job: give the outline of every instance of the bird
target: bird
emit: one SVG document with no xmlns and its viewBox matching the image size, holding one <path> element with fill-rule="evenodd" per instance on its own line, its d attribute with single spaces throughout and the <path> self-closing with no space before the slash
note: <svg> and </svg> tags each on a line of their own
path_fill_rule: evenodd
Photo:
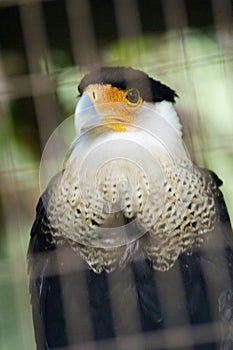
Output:
<svg viewBox="0 0 233 350">
<path fill-rule="evenodd" d="M 233 235 L 229 216 L 221 189 L 222 182 L 214 172 L 197 166 L 191 159 L 183 140 L 183 129 L 174 105 L 178 96 L 174 90 L 140 70 L 129 67 L 101 67 L 85 75 L 78 86 L 80 97 L 74 113 L 74 125 L 76 133 L 63 168 L 51 180 L 39 200 L 36 210 L 36 217 L 31 230 L 28 252 L 28 263 L 33 322 L 37 349 L 91 349 L 93 344 L 99 349 L 229 349 L 233 349 L 232 315 L 233 247 Z"/>
</svg>

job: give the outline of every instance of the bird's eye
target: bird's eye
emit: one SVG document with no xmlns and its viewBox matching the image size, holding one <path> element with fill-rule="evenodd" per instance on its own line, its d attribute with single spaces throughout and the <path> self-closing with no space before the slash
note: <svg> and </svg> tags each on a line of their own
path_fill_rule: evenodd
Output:
<svg viewBox="0 0 233 350">
<path fill-rule="evenodd" d="M 137 104 L 139 102 L 140 98 L 140 94 L 138 90 L 134 88 L 133 89 L 129 89 L 126 96 L 127 100 L 132 104 Z"/>
</svg>

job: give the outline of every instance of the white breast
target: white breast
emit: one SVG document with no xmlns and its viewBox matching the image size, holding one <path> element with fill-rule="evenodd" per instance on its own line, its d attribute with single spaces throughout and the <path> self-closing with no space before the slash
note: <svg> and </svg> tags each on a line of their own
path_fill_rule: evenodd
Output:
<svg viewBox="0 0 233 350">
<path fill-rule="evenodd" d="M 63 212 L 70 215 L 71 226 L 67 226 L 67 235 L 72 239 L 77 238 L 82 241 L 80 234 L 82 226 L 84 240 L 91 242 L 96 233 L 96 227 L 92 222 L 97 222 L 99 226 L 105 226 L 109 221 L 109 217 L 121 211 L 126 219 L 131 220 L 136 217 L 142 228 L 141 235 L 151 228 L 161 213 L 166 199 L 167 168 L 177 173 L 177 167 L 187 167 L 190 162 L 179 133 L 171 124 L 148 104 L 141 109 L 137 119 L 134 124 L 128 127 L 126 132 L 116 132 L 106 128 L 100 127 L 93 128 L 80 136 L 74 141 L 71 155 L 67 162 L 60 185 L 59 195 L 54 201 L 63 201 Z M 112 237 L 108 227 L 108 236 L 105 241 L 106 244 L 112 244 L 121 245 L 125 238 L 121 228 L 117 231 L 115 227 Z M 95 244 L 98 244 L 99 235 L 95 240 Z M 61 221 L 58 214 L 58 220 Z"/>
</svg>

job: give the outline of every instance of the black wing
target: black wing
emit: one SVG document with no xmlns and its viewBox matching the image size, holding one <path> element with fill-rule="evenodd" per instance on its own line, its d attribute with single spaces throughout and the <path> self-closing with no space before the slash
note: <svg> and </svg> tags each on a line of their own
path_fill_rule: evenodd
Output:
<svg viewBox="0 0 233 350">
<path fill-rule="evenodd" d="M 222 193 L 219 189 L 221 182 L 214 173 L 204 169 L 207 179 L 215 184 L 215 192 L 217 212 L 216 228 L 211 234 L 206 247 L 197 251 L 190 255 L 182 254 L 173 268 L 166 272 L 154 272 L 149 261 L 140 258 L 132 264 L 109 275 L 105 273 L 97 274 L 87 268 L 81 257 L 69 247 L 64 244 L 57 248 L 53 242 L 51 229 L 47 218 L 44 204 L 47 200 L 48 190 L 44 193 L 37 206 L 36 218 L 31 231 L 31 238 L 28 252 L 30 279 L 30 289 L 37 349 L 52 349 L 77 344 L 82 344 L 88 341 L 111 338 L 117 335 L 125 335 L 165 329 L 163 328 L 190 326 L 190 332 L 193 325 L 210 323 L 219 319 L 219 307 L 223 319 L 226 324 L 224 336 L 225 345 L 232 346 L 232 335 L 231 328 L 232 318 L 228 316 L 231 309 L 231 300 L 228 296 L 233 294 L 231 288 L 233 255 L 232 251 L 233 243 L 232 231 L 227 210 Z M 222 334 L 216 334 L 215 329 L 211 328 L 208 335 L 216 340 L 208 343 L 201 339 L 197 349 L 218 349 L 218 338 Z M 146 346 L 149 338 L 145 338 L 141 349 L 153 349 L 153 345 Z M 162 340 L 160 349 L 167 349 Z M 193 334 L 194 344 L 196 339 Z"/>
<path fill-rule="evenodd" d="M 58 343 L 65 343 L 65 333 L 56 332 L 57 327 L 56 323 L 64 326 L 64 319 L 62 309 L 62 299 L 60 285 L 60 277 L 54 273 L 57 268 L 57 263 L 56 259 L 55 248 L 52 242 L 52 237 L 50 233 L 45 234 L 43 230 L 46 226 L 47 217 L 42 198 L 39 199 L 36 211 L 36 218 L 31 231 L 31 236 L 28 253 L 30 280 L 30 288 L 34 327 L 37 346 L 38 349 L 50 349 L 50 337 L 54 341 L 56 338 Z M 54 316 L 54 308 L 58 310 L 56 317 L 52 319 Z M 55 327 L 51 327 L 51 331 L 49 330 L 51 321 Z M 54 295 L 51 297 L 51 292 Z M 56 345 L 53 342 L 52 345 Z"/>
<path fill-rule="evenodd" d="M 222 251 L 216 251 L 216 256 L 213 260 L 217 267 L 214 272 L 219 279 L 219 283 L 222 283 L 221 292 L 217 295 L 218 301 L 218 314 L 222 322 L 221 329 L 221 350 L 229 350 L 233 349 L 233 232 L 228 211 L 226 205 L 223 195 L 219 188 L 222 184 L 222 181 L 218 178 L 216 174 L 206 169 L 208 175 L 217 186 L 216 195 L 217 219 L 217 224 L 215 230 L 217 233 L 217 240 L 222 243 Z M 223 265 L 226 268 L 218 273 L 218 267 Z M 222 256 L 226 257 L 224 261 L 220 258 Z M 223 250 L 225 254 L 221 254 Z"/>
</svg>

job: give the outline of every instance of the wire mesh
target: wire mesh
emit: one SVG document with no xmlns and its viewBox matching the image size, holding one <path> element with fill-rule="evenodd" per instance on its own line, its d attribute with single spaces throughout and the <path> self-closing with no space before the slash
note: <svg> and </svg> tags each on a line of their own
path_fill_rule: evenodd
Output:
<svg viewBox="0 0 233 350">
<path fill-rule="evenodd" d="M 0 348 L 4 350 L 35 349 L 35 343 L 32 322 L 26 259 L 30 228 L 35 214 L 35 206 L 40 194 L 38 172 L 42 151 L 51 133 L 67 116 L 72 114 L 77 100 L 77 85 L 80 79 L 87 71 L 103 65 L 126 65 L 141 69 L 175 89 L 179 95 L 177 107 L 184 125 L 185 138 L 192 156 L 199 165 L 208 167 L 217 173 L 224 183 L 222 188 L 231 218 L 233 217 L 232 158 L 233 133 L 232 116 L 233 105 L 232 86 L 233 59 L 232 28 L 232 4 L 230 0 L 195 1 L 187 0 L 164 1 L 150 0 L 115 0 L 111 1 L 77 0 L 13 0 L 0 2 L 0 112 L 1 116 L 0 145 L 1 164 L 0 177 L 1 188 L 0 195 L 1 239 L 0 252 Z M 195 344 L 212 342 L 213 329 L 219 329 L 219 324 L 192 325 L 192 337 L 188 326 L 169 329 L 169 317 L 167 329 L 145 334 L 140 332 L 139 314 L 128 320 L 116 297 L 112 301 L 121 335 L 115 338 L 99 342 L 99 349 L 195 349 Z M 74 349 L 97 349 L 96 344 L 90 340 L 91 328 L 88 335 L 83 334 L 83 343 Z M 136 332 L 132 335 L 124 331 L 130 324 Z M 176 288 L 183 289 L 182 281 L 176 280 Z M 82 313 L 86 312 L 87 305 L 83 305 Z M 164 310 L 165 315 L 170 315 L 168 310 Z M 187 318 L 184 311 L 182 317 Z"/>
</svg>

